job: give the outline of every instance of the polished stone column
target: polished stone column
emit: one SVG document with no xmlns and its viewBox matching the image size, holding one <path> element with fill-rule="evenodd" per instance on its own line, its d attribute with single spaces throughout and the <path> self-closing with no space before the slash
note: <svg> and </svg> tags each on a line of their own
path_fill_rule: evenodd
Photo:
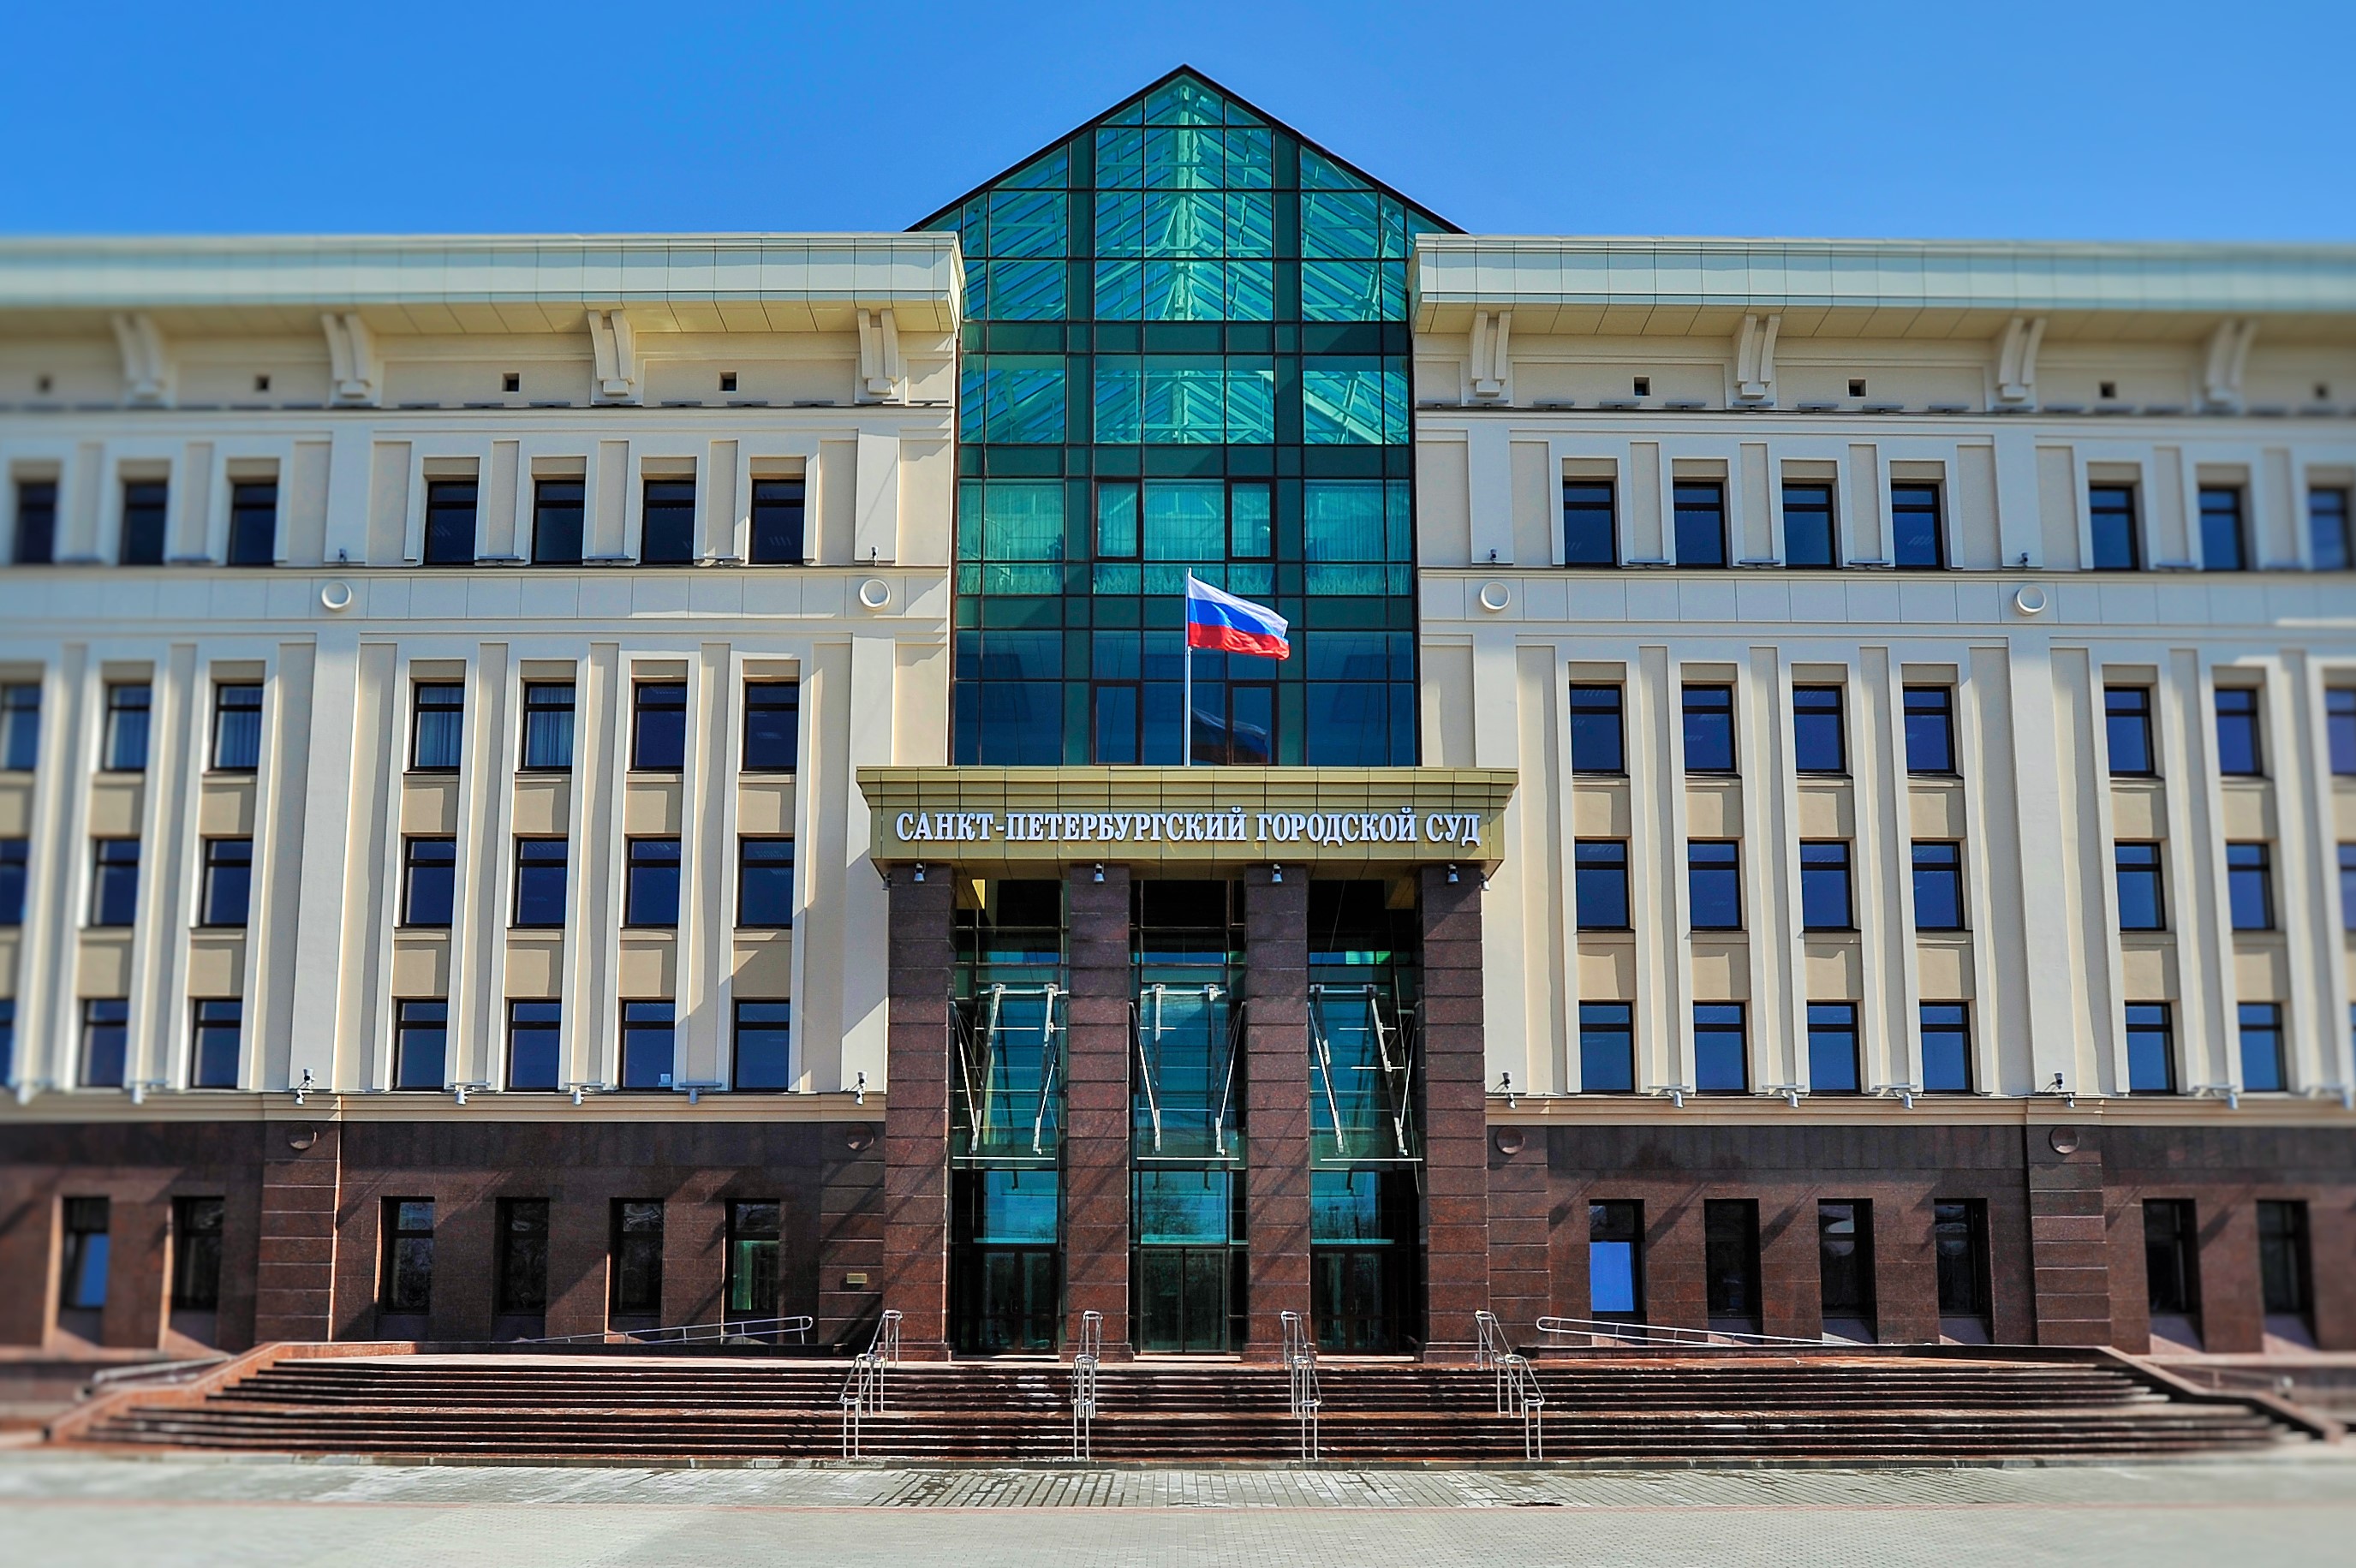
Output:
<svg viewBox="0 0 2356 1568">
<path fill-rule="evenodd" d="M 884 1241 L 882 1268 L 884 1307 L 902 1311 L 902 1354 L 912 1359 L 947 1359 L 948 1346 L 948 1156 L 950 1120 L 951 986 L 954 957 L 953 885 L 947 868 L 935 868 L 928 880 L 917 883 L 912 867 L 891 871 L 886 1108 L 884 1128 Z"/>
<path fill-rule="evenodd" d="M 1068 880 L 1068 1031 L 1066 1042 L 1064 1180 L 1064 1259 L 1066 1342 L 1076 1341 L 1083 1312 L 1103 1313 L 1103 1355 L 1119 1360 L 1130 1354 L 1130 1203 L 1131 1012 L 1130 876 L 1127 865 L 1074 868 Z"/>
<path fill-rule="evenodd" d="M 1475 1338 L 1474 1314 L 1490 1307 L 1489 1146 L 1484 1090 L 1481 882 L 1477 869 L 1467 866 L 1455 872 L 1436 865 L 1420 871 L 1421 954 L 1420 1033 L 1424 1069 L 1425 1179 L 1423 1224 L 1427 1360 L 1469 1359 Z"/>
<path fill-rule="evenodd" d="M 1307 1002 L 1309 884 L 1305 866 L 1290 869 L 1283 882 L 1273 881 L 1270 868 L 1256 867 L 1245 874 L 1246 969 L 1244 982 L 1248 1167 L 1247 1191 L 1248 1339 L 1241 1349 L 1247 1359 L 1272 1360 L 1281 1352 L 1280 1312 L 1310 1310 L 1310 1064 Z"/>
</svg>

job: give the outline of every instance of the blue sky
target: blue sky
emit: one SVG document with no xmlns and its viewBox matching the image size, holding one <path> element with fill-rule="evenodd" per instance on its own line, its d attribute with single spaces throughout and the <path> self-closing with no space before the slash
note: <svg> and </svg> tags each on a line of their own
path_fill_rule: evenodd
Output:
<svg viewBox="0 0 2356 1568">
<path fill-rule="evenodd" d="M 590 231 L 894 229 L 905 226 L 1178 63 L 1191 63 L 1464 227 L 1496 232 L 2356 240 L 2356 93 L 2349 71 L 2356 5 L 2018 5 L 2004 3 L 1547 5 L 1175 0 L 1153 5 L 971 0 L 961 5 L 343 4 L 195 5 L 16 0 L 7 27 L 13 65 L 0 101 L 0 229 L 18 232 Z"/>
</svg>

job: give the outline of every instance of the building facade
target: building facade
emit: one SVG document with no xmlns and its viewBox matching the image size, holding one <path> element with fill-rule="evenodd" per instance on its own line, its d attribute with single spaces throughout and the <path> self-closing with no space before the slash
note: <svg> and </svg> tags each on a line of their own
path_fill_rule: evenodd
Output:
<svg viewBox="0 0 2356 1568">
<path fill-rule="evenodd" d="M 888 1306 L 912 1354 L 1054 1354 L 1098 1311 L 1112 1352 L 1276 1354 L 1290 1311 L 1333 1352 L 1457 1355 L 1485 1308 L 1528 1341 L 1544 1316 L 1858 1339 L 2356 1349 L 2356 253 L 2317 249 L 1553 239 L 1467 235 L 1213 83 L 1181 70 L 903 234 L 0 244 L 0 1343 L 155 1349 L 339 1338 L 477 1341 L 732 1321 L 749 1333 L 861 1345 Z M 1184 651 L 1180 592 L 1190 572 L 1288 618 L 1290 658 Z"/>
</svg>

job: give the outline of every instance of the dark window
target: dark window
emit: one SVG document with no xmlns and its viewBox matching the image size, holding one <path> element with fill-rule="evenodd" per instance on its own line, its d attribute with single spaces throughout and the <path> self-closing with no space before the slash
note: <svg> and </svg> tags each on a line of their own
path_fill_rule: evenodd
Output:
<svg viewBox="0 0 2356 1568">
<path fill-rule="evenodd" d="M 2120 928 L 2124 931 L 2160 931 L 2166 928 L 2160 844 L 2147 842 L 2118 842 L 2115 847 L 2115 874 Z"/>
<path fill-rule="evenodd" d="M 1936 569 L 1944 565 L 1939 489 L 1933 485 L 1893 484 L 1890 488 L 1894 565 L 1902 569 Z"/>
<path fill-rule="evenodd" d="M 1682 722 L 1686 770 L 1689 773 L 1730 774 L 1736 772 L 1732 687 L 1715 685 L 1686 685 L 1682 691 Z"/>
<path fill-rule="evenodd" d="M 212 768 L 224 772 L 252 772 L 258 768 L 262 720 L 262 687 L 257 683 L 217 684 L 215 693 Z"/>
<path fill-rule="evenodd" d="M 783 1091 L 791 1087 L 790 1002 L 774 1000 L 737 1000 L 734 1006 L 734 1088 L 742 1091 Z"/>
<path fill-rule="evenodd" d="M 205 839 L 199 915 L 199 924 L 209 927 L 242 927 L 249 923 L 253 842 L 249 837 Z"/>
<path fill-rule="evenodd" d="M 1722 485 L 1716 483 L 1679 483 L 1673 485 L 1676 562 L 1679 567 L 1724 567 L 1727 563 L 1724 494 Z"/>
<path fill-rule="evenodd" d="M 1641 1319 L 1644 1309 L 1642 1268 L 1643 1205 L 1636 1201 L 1609 1200 L 1589 1203 L 1590 1238 L 1589 1249 L 1590 1315 L 1599 1318 Z"/>
<path fill-rule="evenodd" d="M 2147 688 L 2114 687 L 2105 688 L 2104 698 L 2107 749 L 2110 773 L 2115 776 L 2150 776 L 2157 773 L 2157 755 L 2152 727 L 2152 692 Z"/>
<path fill-rule="evenodd" d="M 664 1213 L 661 1200 L 616 1200 L 613 1207 L 613 1252 L 611 1311 L 617 1316 L 654 1317 L 661 1312 Z"/>
<path fill-rule="evenodd" d="M 2312 1309 L 2311 1266 L 2307 1203 L 2299 1200 L 2261 1200 L 2256 1203 L 2258 1225 L 2263 1311 L 2267 1315 L 2307 1317 Z"/>
<path fill-rule="evenodd" d="M 32 683 L 0 685 L 0 770 L 28 773 L 36 767 L 38 752 L 40 687 Z"/>
<path fill-rule="evenodd" d="M 2259 691 L 2254 688 L 2218 688 L 2214 692 L 2220 773 L 2229 776 L 2258 776 L 2264 772 L 2260 736 Z"/>
<path fill-rule="evenodd" d="M 1575 908 L 1579 930 L 1624 930 L 1630 927 L 1627 846 L 1624 840 L 1578 840 L 1575 846 Z"/>
<path fill-rule="evenodd" d="M 805 481 L 798 478 L 755 479 L 751 517 L 750 562 L 754 564 L 800 564 L 805 559 Z"/>
<path fill-rule="evenodd" d="M 1954 693 L 1948 687 L 1909 687 L 1903 690 L 1904 728 L 1908 772 L 1916 774 L 1953 774 L 1956 773 L 1953 715 Z"/>
<path fill-rule="evenodd" d="M 1622 774 L 1625 773 L 1622 687 L 1604 685 L 1575 685 L 1570 688 L 1570 750 L 1574 773 Z"/>
<path fill-rule="evenodd" d="M 1618 564 L 1614 485 L 1609 480 L 1570 480 L 1563 484 L 1565 564 L 1575 566 L 1610 567 Z"/>
<path fill-rule="evenodd" d="M 2094 485 L 2089 490 L 2094 568 L 2097 570 L 2133 571 L 2139 566 L 2135 496 L 2133 486 L 2118 485 Z"/>
<path fill-rule="evenodd" d="M 455 838 L 452 837 L 412 837 L 404 838 L 402 925 L 444 929 L 452 924 L 455 898 Z"/>
<path fill-rule="evenodd" d="M 1793 693 L 1795 770 L 1801 773 L 1842 774 L 1847 773 L 1842 688 L 1836 686 L 1795 687 Z"/>
<path fill-rule="evenodd" d="M 82 1005 L 81 1086 L 120 1088 L 124 1085 L 128 1041 L 128 1003 L 126 998 L 84 998 Z"/>
<path fill-rule="evenodd" d="M 675 1006 L 674 1002 L 637 1000 L 622 1003 L 622 1053 L 621 1087 L 626 1090 L 653 1090 L 672 1088 L 675 1051 Z"/>
<path fill-rule="evenodd" d="M 1632 1004 L 1623 1002 L 1583 1002 L 1580 1004 L 1580 1047 L 1582 1092 L 1590 1093 L 1632 1093 L 1635 1087 Z"/>
<path fill-rule="evenodd" d="M 171 1305 L 175 1309 L 192 1311 L 218 1310 L 222 1258 L 225 1200 L 218 1197 L 181 1197 L 174 1200 L 172 1229 L 172 1269 Z"/>
<path fill-rule="evenodd" d="M 516 864 L 513 924 L 518 927 L 555 928 L 564 925 L 570 844 L 564 838 L 520 837 L 516 840 Z"/>
<path fill-rule="evenodd" d="M 1694 1004 L 1695 1088 L 1705 1093 L 1743 1093 L 1749 1088 L 1743 1005 L 1739 1003 Z"/>
<path fill-rule="evenodd" d="M 397 1090 L 440 1090 L 447 1081 L 448 1004 L 443 999 L 406 999 L 396 1001 L 396 1031 L 393 1088 Z"/>
<path fill-rule="evenodd" d="M 231 486 L 228 564 L 233 566 L 269 566 L 275 562 L 278 486 L 274 481 L 238 482 Z"/>
<path fill-rule="evenodd" d="M 430 1199 L 385 1199 L 382 1208 L 384 1237 L 380 1309 L 386 1314 L 418 1315 L 430 1311 L 434 1266 L 434 1202 Z"/>
<path fill-rule="evenodd" d="M 774 1200 L 738 1200 L 729 1203 L 725 1292 L 725 1317 L 732 1321 L 764 1322 L 779 1317 L 782 1214 L 780 1204 Z"/>
<path fill-rule="evenodd" d="M 2356 775 L 2356 688 L 2332 688 L 2326 691 L 2327 726 L 2330 771 L 2338 776 Z"/>
<path fill-rule="evenodd" d="M 64 1198 L 62 1204 L 63 1235 L 60 1307 L 68 1310 L 96 1311 L 103 1308 L 106 1301 L 110 1259 L 110 1200 L 102 1197 Z"/>
<path fill-rule="evenodd" d="M 477 553 L 477 485 L 475 480 L 428 482 L 424 520 L 423 563 L 429 565 L 473 565 Z"/>
<path fill-rule="evenodd" d="M 15 564 L 48 564 L 54 560 L 58 485 L 50 480 L 19 480 L 16 485 L 16 521 L 14 554 Z"/>
<path fill-rule="evenodd" d="M 1985 1200 L 1935 1200 L 1933 1206 L 1933 1235 L 1938 1307 L 1941 1317 L 1987 1318 L 1992 1305 Z"/>
<path fill-rule="evenodd" d="M 2229 883 L 2229 901 L 2232 928 L 2238 931 L 2262 931 L 2275 929 L 2268 846 L 2256 842 L 2233 842 L 2225 845 Z"/>
<path fill-rule="evenodd" d="M 21 837 L 0 838 L 0 926 L 22 925 L 27 874 L 29 840 Z M 2351 904 L 2351 914 L 2356 914 L 2356 904 Z"/>
<path fill-rule="evenodd" d="M 681 851 L 679 837 L 631 837 L 626 843 L 625 925 L 675 928 L 679 923 Z"/>
<path fill-rule="evenodd" d="M 2199 496 L 2202 566 L 2207 571 L 2242 571 L 2246 567 L 2242 491 L 2234 487 L 2202 487 Z"/>
<path fill-rule="evenodd" d="M 2351 532 L 2351 492 L 2344 488 L 2317 488 L 2308 492 L 2308 505 L 2312 567 L 2319 571 L 2345 571 L 2356 566 L 2356 532 Z"/>
<path fill-rule="evenodd" d="M 1921 931 L 1959 931 L 1965 929 L 1960 844 L 1947 841 L 1915 841 L 1911 848 L 1916 928 Z"/>
<path fill-rule="evenodd" d="M 1785 567 L 1831 569 L 1838 564 L 1832 487 L 1828 483 L 1786 483 L 1783 486 Z"/>
<path fill-rule="evenodd" d="M 463 683 L 418 683 L 413 688 L 412 769 L 420 772 L 455 772 L 459 768 L 463 751 L 465 689 Z"/>
<path fill-rule="evenodd" d="M 161 565 L 166 556 L 168 486 L 165 480 L 126 481 L 123 486 L 123 511 L 119 559 L 123 564 Z"/>
<path fill-rule="evenodd" d="M 93 874 L 89 924 L 95 927 L 128 927 L 135 922 L 139 882 L 140 842 L 137 838 L 103 838 L 93 840 Z"/>
<path fill-rule="evenodd" d="M 562 1057 L 561 1040 L 562 1007 L 561 1001 L 512 999 L 509 1003 L 509 1067 L 506 1087 L 518 1091 L 552 1091 L 562 1087 L 561 1080 Z"/>
<path fill-rule="evenodd" d="M 745 682 L 742 769 L 746 772 L 792 773 L 798 761 L 798 684 L 792 681 L 759 680 Z"/>
<path fill-rule="evenodd" d="M 1971 1087 L 1971 1055 L 1967 1002 L 1925 1002 L 1919 1005 L 1923 1090 L 1927 1093 L 1968 1093 Z"/>
<path fill-rule="evenodd" d="M 1858 1093 L 1860 1089 L 1858 1039 L 1856 1003 L 1810 1003 L 1806 1007 L 1811 1091 L 1817 1093 Z"/>
<path fill-rule="evenodd" d="M 581 479 L 537 479 L 534 487 L 532 557 L 534 563 L 558 565 L 580 564 L 584 552 L 585 483 Z"/>
<path fill-rule="evenodd" d="M 633 688 L 633 733 L 631 768 L 644 771 L 678 771 L 684 767 L 687 688 L 683 682 L 640 681 Z"/>
<path fill-rule="evenodd" d="M 1740 929 L 1741 922 L 1738 841 L 1730 840 L 1688 840 L 1690 926 L 1695 931 Z"/>
<path fill-rule="evenodd" d="M 1813 931 L 1846 931 L 1855 929 L 1851 893 L 1850 844 L 1847 841 L 1804 841 L 1800 846 L 1803 929 Z"/>
<path fill-rule="evenodd" d="M 2338 846 L 2339 880 L 2344 928 L 2356 933 L 2356 843 L 2343 842 Z M 0 880 L 0 923 L 8 923 L 7 912 L 12 907 L 6 896 L 5 880 Z M 6 872 L 5 859 L 8 841 L 0 841 L 0 879 L 5 879 Z M 22 848 L 17 851 L 21 864 Z"/>
<path fill-rule="evenodd" d="M 16 1017 L 16 1002 L 13 997 L 0 998 L 0 1084 L 14 1082 L 15 1072 L 14 1052 Z"/>
<path fill-rule="evenodd" d="M 1706 1306 L 1710 1320 L 1736 1328 L 1746 1324 L 1755 1328 L 1761 1312 L 1758 1204 L 1751 1200 L 1709 1200 L 1705 1201 Z"/>
<path fill-rule="evenodd" d="M 529 682 L 524 685 L 524 723 L 521 767 L 529 771 L 567 771 L 573 764 L 576 689 L 573 681 L 556 682 Z"/>
<path fill-rule="evenodd" d="M 550 1229 L 550 1204 L 546 1199 L 500 1199 L 497 1205 L 498 1240 L 496 1309 L 500 1314 L 542 1314 L 547 1307 Z"/>
<path fill-rule="evenodd" d="M 2171 1011 L 2168 1002 L 2127 1003 L 2125 1009 L 2130 1093 L 2173 1093 L 2177 1092 Z"/>
<path fill-rule="evenodd" d="M 694 560 L 695 482 L 691 479 L 648 479 L 644 482 L 640 560 L 645 564 L 689 564 Z"/>
<path fill-rule="evenodd" d="M 192 1088 L 235 1089 L 240 1076 L 242 1015 L 242 1000 L 236 998 L 197 999 L 193 1004 L 193 1036 L 189 1082 Z"/>
<path fill-rule="evenodd" d="M 1818 1217 L 1821 1308 L 1825 1319 L 1847 1323 L 1870 1323 L 1874 1310 L 1871 1203 L 1861 1200 L 1819 1200 Z"/>
<path fill-rule="evenodd" d="M 2243 1002 L 2237 1008 L 2243 1088 L 2253 1091 L 2277 1092 L 2287 1088 L 2280 1004 Z"/>
<path fill-rule="evenodd" d="M 1097 681 L 1089 688 L 1093 717 L 1091 761 L 1108 765 L 1134 764 L 1143 756 L 1143 737 L 1141 731 L 1141 683 L 1133 681 Z"/>
<path fill-rule="evenodd" d="M 106 692 L 107 710 L 102 767 L 108 772 L 144 773 L 148 759 L 152 690 L 147 683 L 110 684 Z"/>
<path fill-rule="evenodd" d="M 2194 1203 L 2188 1200 L 2145 1199 L 2143 1208 L 2148 1308 L 2151 1313 L 2177 1317 L 2197 1314 L 2200 1300 Z"/>
<path fill-rule="evenodd" d="M 792 926 L 794 912 L 794 840 L 786 837 L 740 838 L 740 873 L 737 924 L 741 927 L 784 929 Z"/>
</svg>

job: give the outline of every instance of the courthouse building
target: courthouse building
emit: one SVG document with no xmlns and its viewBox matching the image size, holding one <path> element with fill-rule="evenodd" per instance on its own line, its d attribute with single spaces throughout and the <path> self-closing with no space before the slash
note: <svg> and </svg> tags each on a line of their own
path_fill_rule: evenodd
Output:
<svg viewBox="0 0 2356 1568">
<path fill-rule="evenodd" d="M 1476 236 L 1190 71 L 1176 72 L 903 233 L 13 241 L 0 258 L 0 1343 L 179 1349 L 280 1339 L 502 1339 L 718 1322 L 847 1347 L 896 1307 L 907 1355 L 1054 1354 L 1100 1311 L 1108 1351 L 1277 1354 L 1280 1313 L 1307 1313 L 1327 1353 L 1458 1354 L 1488 1308 L 1525 1344 L 1546 1316 L 1868 1340 L 2356 1350 L 2356 251 L 2301 248 Z M 1285 617 L 1289 658 L 1183 650 L 1187 573 Z"/>
</svg>

